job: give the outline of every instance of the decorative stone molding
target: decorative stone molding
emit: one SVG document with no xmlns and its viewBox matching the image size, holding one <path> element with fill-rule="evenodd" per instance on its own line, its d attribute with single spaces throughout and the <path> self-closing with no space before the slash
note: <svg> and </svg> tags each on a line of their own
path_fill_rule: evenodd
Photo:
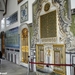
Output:
<svg viewBox="0 0 75 75">
<path fill-rule="evenodd" d="M 56 43 L 57 39 L 56 37 L 54 38 L 47 38 L 41 39 L 43 43 L 45 42 L 46 43 L 50 43 L 48 42 L 52 43 Z"/>
<path fill-rule="evenodd" d="M 47 2 L 49 0 L 36 0 L 34 4 L 32 5 L 36 4 L 37 6 L 35 13 L 36 14 L 32 13 L 34 14 L 33 17 L 36 22 L 34 24 L 34 21 L 32 27 L 33 25 L 33 32 L 34 30 L 33 34 L 33 38 L 31 40 L 31 47 L 34 48 L 36 43 L 39 42 L 40 38 L 39 40 L 38 28 L 39 30 L 38 26 L 39 28 L 38 24 L 38 20 L 40 16 L 40 13 L 42 8 L 42 4 L 43 2 Z"/>
<path fill-rule="evenodd" d="M 48 11 L 50 7 L 50 3 L 46 3 L 44 7 L 44 11 Z"/>
<path fill-rule="evenodd" d="M 63 41 L 65 42 L 66 46 L 66 48 L 69 48 L 71 45 L 71 41 L 70 43 L 71 39 L 71 36 L 70 32 L 69 27 L 71 23 L 71 21 L 67 18 L 69 17 L 65 17 L 64 14 L 65 6 L 64 8 L 65 2 L 64 0 L 52 0 L 55 2 L 53 3 L 58 3 L 59 5 L 59 12 L 58 17 L 59 15 L 59 23 L 60 21 L 59 26 L 60 33 L 62 30 L 66 35 L 66 36 Z M 69 6 L 69 8 L 70 8 L 70 7 Z M 70 15 L 70 14 L 69 13 L 69 15 Z"/>
<path fill-rule="evenodd" d="M 65 20 L 64 12 L 65 8 L 64 7 L 65 3 L 64 0 L 52 0 L 52 4 L 59 9 L 57 9 L 58 11 L 58 15 L 57 13 L 58 17 L 58 22 L 59 20 L 58 24 L 59 26 L 59 31 L 60 31 L 62 35 L 61 34 L 61 38 L 60 39 L 59 37 L 60 41 L 62 41 L 66 44 L 67 48 L 69 46 L 70 48 L 70 37 L 68 37 L 70 34 L 68 29 L 70 24 L 69 20 L 68 19 L 67 17 Z M 41 40 L 44 44 L 46 42 L 47 43 L 51 42 L 52 43 L 56 43 L 57 42 L 57 38 L 52 38 L 48 39 L 50 38 L 44 39 L 40 39 L 39 36 L 39 31 L 38 33 L 39 27 L 39 26 L 38 22 L 39 24 L 38 20 L 39 22 L 40 13 L 42 9 L 42 6 L 44 2 L 46 3 L 50 1 L 48 0 L 36 0 L 35 3 L 36 5 L 37 3 L 37 7 L 35 13 L 36 14 L 32 13 L 34 14 L 33 17 L 35 21 L 34 20 L 32 27 L 33 25 L 33 32 L 34 30 L 32 41 L 31 39 L 32 43 L 32 47 L 35 47 L 35 44 Z M 65 38 L 62 38 L 62 37 L 65 33 Z M 54 3 L 53 4 L 53 2 L 54 2 Z M 35 22 L 35 23 L 34 24 L 34 22 Z M 63 32 L 63 33 L 62 34 L 62 32 Z M 68 41 L 67 42 L 67 40 L 68 40 Z"/>
</svg>

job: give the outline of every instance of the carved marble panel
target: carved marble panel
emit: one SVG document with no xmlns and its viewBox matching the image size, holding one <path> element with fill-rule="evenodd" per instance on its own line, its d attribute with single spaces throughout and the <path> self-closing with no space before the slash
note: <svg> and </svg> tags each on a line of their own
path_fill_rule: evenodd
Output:
<svg viewBox="0 0 75 75">
<path fill-rule="evenodd" d="M 36 47 L 36 62 L 44 63 L 44 45 L 40 44 L 37 44 Z M 44 65 L 40 64 L 37 64 L 37 68 L 44 68 Z"/>
<path fill-rule="evenodd" d="M 64 44 L 55 44 L 53 45 L 54 55 L 54 64 L 65 64 L 65 48 Z M 58 71 L 60 73 L 65 73 L 65 66 L 54 66 L 54 71 L 57 72 Z"/>
</svg>

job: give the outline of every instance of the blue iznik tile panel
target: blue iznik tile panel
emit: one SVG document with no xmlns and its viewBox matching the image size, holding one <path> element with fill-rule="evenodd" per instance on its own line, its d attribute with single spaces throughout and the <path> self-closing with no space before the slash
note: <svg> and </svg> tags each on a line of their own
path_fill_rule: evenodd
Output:
<svg viewBox="0 0 75 75">
<path fill-rule="evenodd" d="M 7 31 L 6 32 L 5 45 L 5 47 L 9 47 L 18 48 L 20 47 L 20 35 L 18 33 L 18 29 L 20 28 L 17 27 L 12 29 L 11 29 Z"/>
</svg>

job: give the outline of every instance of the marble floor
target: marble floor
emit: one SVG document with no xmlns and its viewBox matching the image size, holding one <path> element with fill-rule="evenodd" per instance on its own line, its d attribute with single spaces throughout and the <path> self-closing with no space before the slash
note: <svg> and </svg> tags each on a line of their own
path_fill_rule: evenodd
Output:
<svg viewBox="0 0 75 75">
<path fill-rule="evenodd" d="M 6 60 L 2 60 L 2 63 L 0 65 L 0 75 L 37 75 L 33 72 L 30 72 L 30 74 L 28 74 L 27 68 L 22 66 L 18 65 Z"/>
<path fill-rule="evenodd" d="M 56 74 L 47 73 L 39 71 L 36 71 L 36 74 L 35 72 L 31 72 L 31 70 L 28 74 L 28 68 L 27 68 L 23 66 L 19 65 L 16 64 L 11 62 L 4 59 L 3 59 L 1 64 L 0 65 L 0 75 L 54 75 Z"/>
</svg>

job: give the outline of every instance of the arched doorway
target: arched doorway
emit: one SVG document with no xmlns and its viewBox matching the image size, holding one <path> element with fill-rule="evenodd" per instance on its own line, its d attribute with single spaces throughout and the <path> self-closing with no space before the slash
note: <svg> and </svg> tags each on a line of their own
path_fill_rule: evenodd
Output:
<svg viewBox="0 0 75 75">
<path fill-rule="evenodd" d="M 28 45 L 28 30 L 29 29 L 25 28 L 23 30 L 22 28 L 21 37 L 21 61 L 24 63 L 28 63 L 28 52 L 29 54 Z"/>
</svg>

